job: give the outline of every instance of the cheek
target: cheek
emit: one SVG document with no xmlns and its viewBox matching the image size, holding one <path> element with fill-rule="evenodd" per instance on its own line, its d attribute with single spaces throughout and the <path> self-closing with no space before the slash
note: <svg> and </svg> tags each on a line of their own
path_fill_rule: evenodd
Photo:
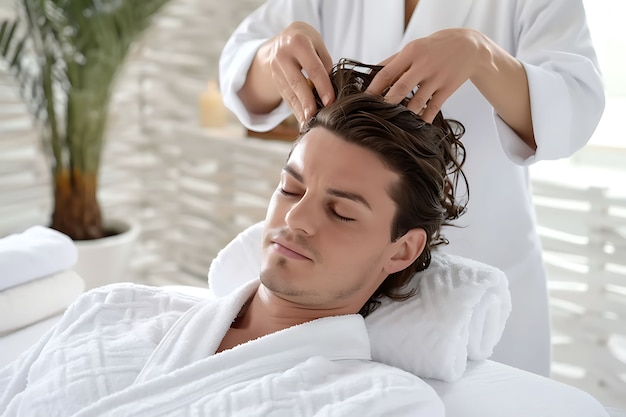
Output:
<svg viewBox="0 0 626 417">
<path fill-rule="evenodd" d="M 347 251 L 358 248 L 365 251 L 375 251 L 379 248 L 385 246 L 390 240 L 390 232 L 375 220 L 368 223 L 361 222 L 353 226 L 349 225 L 339 224 L 339 227 L 331 234 L 330 239 L 335 244 L 343 248 L 347 248 Z"/>
<path fill-rule="evenodd" d="M 332 255 L 333 259 L 337 258 L 342 259 L 344 263 L 348 262 L 354 265 L 369 265 L 372 260 L 379 259 L 385 252 L 388 248 L 390 243 L 389 232 L 380 228 L 366 228 L 345 234 L 337 233 L 333 234 L 327 241 L 326 244 L 333 247 Z"/>
<path fill-rule="evenodd" d="M 284 204 L 281 204 L 280 199 L 277 192 L 274 192 L 269 202 L 266 214 L 266 221 L 270 222 L 277 219 L 284 218 Z"/>
</svg>

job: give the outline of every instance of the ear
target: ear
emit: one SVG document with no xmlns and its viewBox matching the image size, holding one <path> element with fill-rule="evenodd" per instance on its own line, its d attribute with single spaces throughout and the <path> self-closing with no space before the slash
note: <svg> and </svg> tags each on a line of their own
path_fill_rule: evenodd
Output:
<svg viewBox="0 0 626 417">
<path fill-rule="evenodd" d="M 427 234 L 422 228 L 416 228 L 411 230 L 391 244 L 392 253 L 385 266 L 384 270 L 388 275 L 405 269 L 409 266 L 420 256 L 426 245 Z"/>
</svg>

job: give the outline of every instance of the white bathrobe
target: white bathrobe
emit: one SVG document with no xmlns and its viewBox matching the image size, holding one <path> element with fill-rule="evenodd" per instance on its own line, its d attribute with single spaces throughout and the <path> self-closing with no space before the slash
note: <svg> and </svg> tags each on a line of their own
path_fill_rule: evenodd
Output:
<svg viewBox="0 0 626 417">
<path fill-rule="evenodd" d="M 444 229 L 444 233 L 451 243 L 444 251 L 496 266 L 505 272 L 510 281 L 513 309 L 502 339 L 492 359 L 545 375 L 549 369 L 549 327 L 546 282 L 530 193 L 527 166 L 535 161 L 567 157 L 587 142 L 596 126 L 604 107 L 603 90 L 581 0 L 420 0 L 405 32 L 403 28 L 404 0 L 270 0 L 241 24 L 225 46 L 220 62 L 220 85 L 227 105 L 248 128 L 268 131 L 291 113 L 285 102 L 269 115 L 248 114 L 236 94 L 243 84 L 249 66 L 259 46 L 293 21 L 305 21 L 319 30 L 335 62 L 342 57 L 358 59 L 366 63 L 377 63 L 401 49 L 407 42 L 445 28 L 466 27 L 481 31 L 522 62 L 528 75 L 533 124 L 537 147 L 535 153 L 495 114 L 492 107 L 470 82 L 465 83 L 443 106 L 444 116 L 462 121 L 466 128 L 464 143 L 468 153 L 464 170 L 469 181 L 470 197 L 467 213 L 456 223 L 464 227 Z"/>
<path fill-rule="evenodd" d="M 444 415 L 443 404 L 430 386 L 415 376 L 399 369 L 371 361 L 369 340 L 363 318 L 357 314 L 325 318 L 289 328 L 215 354 L 223 337 L 245 302 L 258 287 L 258 282 L 251 282 L 229 296 L 215 301 L 201 300 L 154 288 L 128 284 L 117 284 L 88 292 L 72 305 L 57 326 L 30 350 L 0 372 L 0 416 L 75 416 L 247 416 L 414 416 L 435 417 Z"/>
</svg>

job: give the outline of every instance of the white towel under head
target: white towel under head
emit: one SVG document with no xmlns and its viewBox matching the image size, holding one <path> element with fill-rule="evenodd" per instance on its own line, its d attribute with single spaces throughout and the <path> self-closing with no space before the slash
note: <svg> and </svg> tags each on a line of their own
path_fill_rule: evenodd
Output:
<svg viewBox="0 0 626 417">
<path fill-rule="evenodd" d="M 453 255 L 433 254 L 432 261 L 427 270 L 417 273 L 410 285 L 417 288 L 417 295 L 402 303 L 383 298 L 381 306 L 366 318 L 366 324 L 370 335 L 373 359 L 404 369 L 422 377 L 453 381 L 461 377 L 466 369 L 467 360 L 483 360 L 489 358 L 501 336 L 511 308 L 511 304 L 507 281 L 503 272 L 490 266 Z"/>
<path fill-rule="evenodd" d="M 0 239 L 0 290 L 2 290 L 23 284 L 71 268 L 77 261 L 77 250 L 73 241 L 67 236 L 55 230 L 41 226 L 34 226 L 21 233 L 13 234 Z"/>
<path fill-rule="evenodd" d="M 502 334 L 506 320 L 511 310 L 511 299 L 505 274 L 495 267 L 456 256 L 434 253 L 431 265 L 424 271 L 417 273 L 411 284 L 419 288 L 418 294 L 403 302 L 384 300 L 381 306 L 365 319 L 371 339 L 372 355 L 375 360 L 395 366 L 421 377 L 452 381 L 461 377 L 469 360 L 482 360 L 489 357 Z M 208 274 L 209 288 L 213 296 L 223 297 L 249 281 L 257 278 L 260 270 L 263 223 L 257 223 L 241 233 L 222 250 L 213 261 Z"/>
</svg>

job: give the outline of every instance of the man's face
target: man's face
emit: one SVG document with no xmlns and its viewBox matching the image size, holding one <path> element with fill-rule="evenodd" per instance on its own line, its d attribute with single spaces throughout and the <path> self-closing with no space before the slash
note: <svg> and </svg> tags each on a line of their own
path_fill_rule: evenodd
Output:
<svg viewBox="0 0 626 417">
<path fill-rule="evenodd" d="M 392 272 L 391 259 L 397 251 L 397 242 L 391 243 L 391 225 L 397 207 L 387 192 L 399 179 L 398 175 L 384 166 L 375 154 L 366 149 L 347 142 L 324 128 L 318 127 L 308 132 L 295 147 L 281 175 L 280 183 L 273 195 L 266 216 L 263 246 L 263 257 L 260 277 L 263 285 L 280 298 L 314 309 L 331 309 L 343 314 L 347 311 L 357 312 L 386 277 Z"/>
</svg>

